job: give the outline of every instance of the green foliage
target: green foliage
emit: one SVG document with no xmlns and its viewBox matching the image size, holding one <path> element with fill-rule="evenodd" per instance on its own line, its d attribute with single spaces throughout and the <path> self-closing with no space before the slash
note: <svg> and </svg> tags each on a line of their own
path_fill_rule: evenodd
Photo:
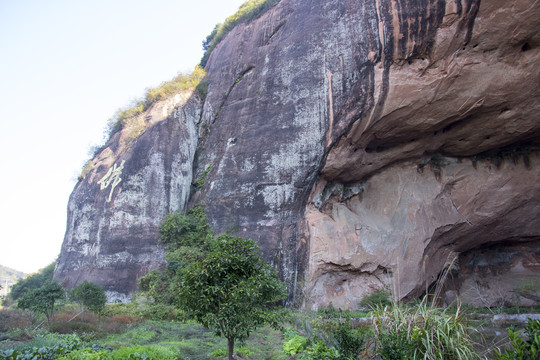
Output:
<svg viewBox="0 0 540 360">
<path fill-rule="evenodd" d="M 160 240 L 166 246 L 167 250 L 174 250 L 184 246 L 191 247 L 202 247 L 209 239 L 213 234 L 210 230 L 204 210 L 204 207 L 198 206 L 188 211 L 187 215 L 183 215 L 177 212 L 167 215 L 165 219 L 159 226 Z"/>
<path fill-rule="evenodd" d="M 210 164 L 209 164 L 201 175 L 200 177 L 193 181 L 192 185 L 195 191 L 196 191 L 202 188 L 204 185 L 206 181 L 206 178 L 208 174 L 211 169 L 212 165 Z"/>
<path fill-rule="evenodd" d="M 89 282 L 85 280 L 84 282 L 74 288 L 70 292 L 70 296 L 71 300 L 79 303 L 89 310 L 97 314 L 101 313 L 105 306 L 107 300 L 104 289 L 98 285 Z"/>
<path fill-rule="evenodd" d="M 178 359 L 179 354 L 177 350 L 170 346 L 164 346 L 148 345 L 146 346 L 136 345 L 129 347 L 122 347 L 111 352 L 104 350 L 100 350 L 96 351 L 90 348 L 85 348 L 80 350 L 76 350 L 65 355 L 59 358 L 59 360 L 174 360 Z"/>
<path fill-rule="evenodd" d="M 383 359 L 418 359 L 422 358 L 436 360 L 479 359 L 480 357 L 474 349 L 470 334 L 470 330 L 459 313 L 459 308 L 454 314 L 447 310 L 441 310 L 429 305 L 425 300 L 420 304 L 412 307 L 408 307 L 398 303 L 388 307 L 379 306 L 374 309 L 372 318 L 379 351 Z"/>
<path fill-rule="evenodd" d="M 336 349 L 327 345 L 324 341 L 319 341 L 310 346 L 297 358 L 300 360 L 339 360 L 340 357 Z"/>
<path fill-rule="evenodd" d="M 269 9 L 279 3 L 279 0 L 248 0 L 241 6 L 237 12 L 226 19 L 224 23 L 216 25 L 212 31 L 203 42 L 203 48 L 205 52 L 202 59 L 201 58 L 200 66 L 205 67 L 210 55 L 213 50 L 235 26 L 241 23 L 245 23 L 257 18 Z"/>
<path fill-rule="evenodd" d="M 510 341 L 510 349 L 505 350 L 503 354 L 500 349 L 495 349 L 495 354 L 494 356 L 496 360 L 540 360 L 540 321 L 529 319 L 527 327 L 525 328 L 526 340 L 520 336 L 519 332 L 508 328 L 508 337 Z"/>
<path fill-rule="evenodd" d="M 64 355 L 81 347 L 82 343 L 80 339 L 77 335 L 69 334 L 71 335 L 52 335 L 38 336 L 36 340 L 21 348 L 17 349 L 0 350 L 0 360 L 23 360 L 27 359 L 31 360 L 36 359 L 40 359 L 49 360 L 56 359 Z M 45 340 L 43 344 L 35 343 L 41 340 Z"/>
<path fill-rule="evenodd" d="M 46 316 L 48 324 L 50 324 L 50 319 L 54 311 L 55 302 L 65 298 L 65 290 L 62 286 L 55 282 L 48 282 L 41 287 L 30 291 L 19 298 L 17 306 L 21 309 L 27 309 L 35 313 L 42 314 Z"/>
<path fill-rule="evenodd" d="M 78 178 L 80 180 L 84 180 L 87 175 L 94 167 L 95 165 L 93 161 L 94 160 L 91 160 L 87 161 L 81 172 L 81 173 Z"/>
<path fill-rule="evenodd" d="M 10 292 L 10 296 L 12 300 L 16 300 L 25 294 L 31 291 L 39 288 L 48 282 L 52 281 L 55 266 L 57 262 L 53 262 L 44 268 L 39 270 L 36 274 L 31 275 L 19 281 L 13 285 Z"/>
<path fill-rule="evenodd" d="M 142 310 L 137 312 L 137 314 L 144 318 L 154 320 L 163 320 L 180 321 L 184 320 L 185 316 L 184 312 L 176 307 L 172 305 L 157 302 L 153 302 L 145 306 Z"/>
<path fill-rule="evenodd" d="M 337 327 L 333 332 L 333 336 L 336 342 L 336 347 L 342 360 L 351 359 L 357 359 L 363 350 L 366 343 L 363 329 L 353 329 L 350 323 L 350 319 L 347 318 L 345 321 L 339 321 Z"/>
<path fill-rule="evenodd" d="M 283 350 L 285 354 L 290 355 L 295 355 L 299 353 L 305 349 L 308 343 L 308 338 L 305 337 L 297 334 L 292 334 L 294 335 L 289 336 L 287 340 L 283 343 Z"/>
<path fill-rule="evenodd" d="M 190 264 L 185 273 L 179 291 L 180 304 L 188 314 L 206 327 L 214 330 L 216 335 L 225 337 L 228 341 L 228 353 L 231 358 L 235 340 L 243 341 L 247 339 L 252 331 L 263 324 L 267 323 L 277 326 L 276 312 L 272 311 L 270 305 L 286 297 L 285 284 L 277 279 L 274 271 L 258 254 L 259 249 L 252 240 L 226 235 L 219 235 L 212 251 L 207 254 L 204 260 Z"/>
<path fill-rule="evenodd" d="M 209 85 L 207 81 L 203 80 L 201 80 L 195 89 L 197 94 L 201 100 L 205 100 L 207 96 L 208 91 L 208 87 Z"/>
<path fill-rule="evenodd" d="M 336 318 L 341 317 L 341 313 L 342 313 L 341 309 L 337 309 L 334 307 L 332 302 L 331 302 L 326 306 L 322 306 L 318 308 L 317 313 L 324 317 L 325 318 Z"/>
<path fill-rule="evenodd" d="M 105 350 L 95 351 L 91 348 L 83 348 L 85 349 L 76 350 L 65 355 L 57 359 L 60 360 L 105 360 L 109 358 L 109 352 Z"/>
<path fill-rule="evenodd" d="M 129 120 L 144 112 L 153 104 L 158 101 L 163 100 L 181 92 L 197 90 L 198 95 L 207 91 L 207 86 L 201 85 L 201 88 L 197 88 L 199 84 L 204 78 L 207 75 L 202 67 L 198 66 L 189 74 L 180 74 L 174 77 L 172 80 L 163 82 L 157 88 L 147 88 L 143 99 L 134 99 L 127 107 L 118 109 L 113 118 L 108 121 L 107 131 L 109 138 L 114 134 L 129 124 Z M 143 131 L 137 131 L 139 134 Z"/>
<path fill-rule="evenodd" d="M 139 288 L 157 303 L 169 305 L 177 305 L 179 286 L 184 272 L 188 265 L 193 262 L 202 260 L 210 248 L 213 242 L 214 234 L 210 229 L 207 220 L 206 215 L 202 206 L 198 206 L 188 211 L 185 216 L 177 212 L 167 215 L 163 222 L 159 225 L 160 237 L 160 242 L 165 244 L 167 265 L 163 271 L 154 270 L 150 272 L 145 276 L 139 279 Z"/>
<path fill-rule="evenodd" d="M 362 298 L 362 299 L 359 303 L 359 307 L 367 309 L 372 309 L 378 307 L 383 307 L 392 305 L 391 295 L 389 291 L 385 289 L 376 289 L 373 293 Z"/>
<path fill-rule="evenodd" d="M 213 351 L 209 354 L 209 357 L 223 357 L 227 356 L 227 349 L 225 348 L 220 348 Z M 239 355 L 243 357 L 249 357 L 252 355 L 252 351 L 245 347 L 241 347 L 236 349 L 236 353 Z"/>
<path fill-rule="evenodd" d="M 146 345 L 148 346 L 141 346 L 123 347 L 116 350 L 111 353 L 108 359 L 113 360 L 124 360 L 128 359 L 139 360 L 174 360 L 178 359 L 179 354 L 177 349 L 169 346 L 168 347 L 164 346 Z"/>
</svg>

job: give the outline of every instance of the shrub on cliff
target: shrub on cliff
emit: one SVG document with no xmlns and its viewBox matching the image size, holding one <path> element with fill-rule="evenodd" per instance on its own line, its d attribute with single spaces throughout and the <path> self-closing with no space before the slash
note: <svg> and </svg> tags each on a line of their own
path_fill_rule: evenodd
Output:
<svg viewBox="0 0 540 360">
<path fill-rule="evenodd" d="M 260 16 L 269 9 L 277 4 L 281 0 L 249 0 L 240 6 L 239 10 L 234 14 L 227 18 L 224 23 L 216 25 L 212 31 L 203 42 L 203 48 L 205 52 L 200 62 L 200 67 L 205 67 L 209 57 L 212 51 L 235 26 L 241 23 L 248 22 Z"/>
</svg>

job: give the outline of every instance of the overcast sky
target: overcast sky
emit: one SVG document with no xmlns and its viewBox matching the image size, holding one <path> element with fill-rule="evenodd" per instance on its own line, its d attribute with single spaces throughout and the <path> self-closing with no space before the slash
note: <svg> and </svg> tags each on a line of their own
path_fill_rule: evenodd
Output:
<svg viewBox="0 0 540 360">
<path fill-rule="evenodd" d="M 157 0 L 151 1 L 129 0 L 46 0 L 0 0 L 0 105 L 2 130 L 0 136 L 1 177 L 0 182 L 0 264 L 28 273 L 34 272 L 52 262 L 59 254 L 65 231 L 68 199 L 83 165 L 89 158 L 88 150 L 93 145 L 101 144 L 106 123 L 118 108 L 128 105 L 131 99 L 143 96 L 145 88 L 158 86 L 162 81 L 169 80 L 179 72 L 191 72 L 202 56 L 201 44 L 216 24 L 235 12 L 245 0 Z"/>
</svg>

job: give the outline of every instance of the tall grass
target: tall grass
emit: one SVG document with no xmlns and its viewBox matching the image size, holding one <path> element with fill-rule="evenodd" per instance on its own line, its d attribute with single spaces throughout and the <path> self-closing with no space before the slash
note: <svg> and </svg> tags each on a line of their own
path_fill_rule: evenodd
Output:
<svg viewBox="0 0 540 360">
<path fill-rule="evenodd" d="M 203 42 L 203 48 L 205 52 L 200 62 L 201 67 L 205 67 L 210 55 L 213 50 L 234 27 L 241 23 L 248 22 L 260 16 L 269 9 L 277 4 L 281 0 L 249 0 L 240 6 L 239 10 L 234 14 L 226 18 L 225 22 L 216 25 L 212 31 Z"/>
<path fill-rule="evenodd" d="M 388 306 L 377 306 L 373 311 L 372 320 L 375 336 L 379 347 L 379 351 L 383 359 L 419 359 L 442 360 L 460 360 L 481 359 L 480 355 L 474 350 L 474 343 L 471 338 L 471 330 L 460 313 L 459 307 L 453 311 L 446 309 L 440 309 L 428 304 L 426 297 L 418 306 L 408 306 L 398 303 Z"/>
</svg>

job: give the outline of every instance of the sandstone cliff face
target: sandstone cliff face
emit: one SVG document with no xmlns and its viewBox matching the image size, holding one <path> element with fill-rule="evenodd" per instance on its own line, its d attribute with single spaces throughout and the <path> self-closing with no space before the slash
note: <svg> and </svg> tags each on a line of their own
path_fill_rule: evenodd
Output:
<svg viewBox="0 0 540 360">
<path fill-rule="evenodd" d="M 158 244 L 158 235 L 157 227 L 167 213 L 182 210 L 188 199 L 192 177 L 192 163 L 197 145 L 197 131 L 194 123 L 200 119 L 195 106 L 181 106 L 186 100 L 186 93 L 155 105 L 144 114 L 135 119 L 124 129 L 113 136 L 106 146 L 94 159 L 94 167 L 76 186 L 69 200 L 67 230 L 54 276 L 69 288 L 87 280 L 103 286 L 107 293 L 109 301 L 126 301 L 135 290 L 138 278 L 164 263 L 164 252 Z M 193 97 L 189 103 L 197 103 Z"/>
<path fill-rule="evenodd" d="M 398 297 L 417 296 L 436 280 L 449 256 L 458 258 L 459 269 L 447 289 L 447 299 L 457 296 L 476 302 L 473 292 L 489 293 L 488 285 L 503 282 L 509 286 L 481 301 L 531 301 L 537 294 L 540 228 L 539 144 L 540 76 L 540 4 L 534 1 L 466 0 L 386 0 L 360 1 L 335 0 L 282 0 L 278 5 L 251 23 L 239 25 L 214 49 L 207 64 L 208 95 L 202 104 L 192 97 L 179 111 L 172 103 L 159 122 L 150 119 L 143 134 L 129 147 L 117 136 L 97 158 L 94 170 L 77 186 L 70 201 L 68 227 L 56 275 L 72 285 L 86 278 L 106 285 L 108 290 L 128 294 L 134 290 L 137 277 L 163 262 L 155 228 L 165 213 L 187 207 L 190 183 L 211 165 L 204 187 L 190 198 L 191 203 L 204 202 L 212 227 L 219 232 L 227 231 L 255 239 L 289 285 L 290 302 L 314 308 L 331 302 L 338 307 L 356 307 L 359 299 L 379 287 L 392 287 Z M 113 191 L 101 189 L 97 182 L 125 160 L 121 181 Z"/>
</svg>

